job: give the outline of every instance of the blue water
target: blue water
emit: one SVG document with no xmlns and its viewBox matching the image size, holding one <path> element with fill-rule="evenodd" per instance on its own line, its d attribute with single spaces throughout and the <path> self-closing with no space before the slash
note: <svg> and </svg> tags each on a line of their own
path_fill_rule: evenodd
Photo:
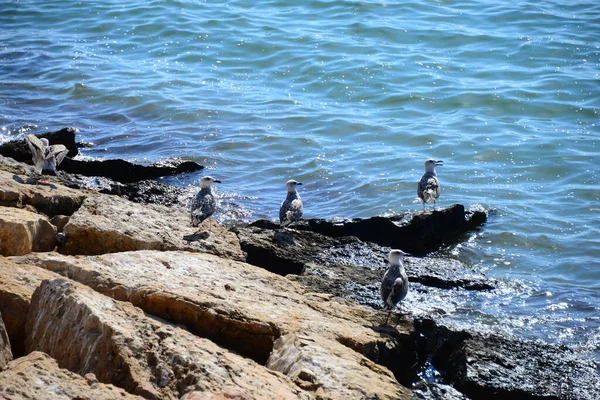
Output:
<svg viewBox="0 0 600 400">
<path fill-rule="evenodd" d="M 8 0 L 0 3 L 0 141 L 20 138 L 25 132 L 40 132 L 72 126 L 80 129 L 79 140 L 93 143 L 84 156 L 150 162 L 174 157 L 198 161 L 222 181 L 223 221 L 275 218 L 289 178 L 301 180 L 306 217 L 359 217 L 421 209 L 414 192 L 426 158 L 433 157 L 446 161 L 438 171 L 444 189 L 438 205 L 460 203 L 492 209 L 487 227 L 448 253 L 504 283 L 502 288 L 492 293 L 443 302 L 447 319 L 552 342 L 565 343 L 593 353 L 600 362 L 600 186 L 598 177 L 600 86 L 600 3 L 589 1 L 525 1 L 500 3 L 491 1 L 262 1 L 147 1 L 49 2 Z M 191 195 L 200 174 L 165 179 L 169 183 L 188 187 Z M 416 300 L 412 306 L 415 313 L 422 311 Z"/>
</svg>

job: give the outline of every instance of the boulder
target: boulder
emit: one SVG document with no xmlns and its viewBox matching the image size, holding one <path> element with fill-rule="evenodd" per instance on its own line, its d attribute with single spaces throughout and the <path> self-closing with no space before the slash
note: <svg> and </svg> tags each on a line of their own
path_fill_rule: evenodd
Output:
<svg viewBox="0 0 600 400">
<path fill-rule="evenodd" d="M 53 400 L 82 400 L 86 399 L 103 400 L 143 400 L 143 397 L 132 395 L 117 387 L 100 383 L 91 374 L 84 377 L 59 367 L 56 361 L 46 354 L 39 352 L 34 352 L 24 357 L 11 361 L 0 373 L 0 398 L 8 400 L 34 399 Z"/>
<path fill-rule="evenodd" d="M 10 345 L 10 341 L 2 318 L 2 314 L 0 311 L 0 371 L 4 368 L 8 362 L 12 360 L 13 357 Z"/>
<path fill-rule="evenodd" d="M 69 149 L 68 157 L 60 164 L 59 169 L 68 173 L 90 176 L 106 177 L 118 182 L 127 183 L 173 175 L 198 171 L 205 168 L 194 162 L 177 160 L 163 161 L 147 166 L 134 164 L 121 159 L 107 160 L 88 160 L 84 161 L 73 159 L 79 152 L 78 145 L 75 141 L 75 135 L 78 131 L 73 128 L 64 128 L 59 131 L 36 135 L 41 138 L 48 138 L 50 145 L 63 144 Z M 32 155 L 24 139 L 7 142 L 0 146 L 0 155 L 11 158 L 17 161 L 32 164 Z"/>
<path fill-rule="evenodd" d="M 486 212 L 479 210 L 470 210 L 466 211 L 464 205 L 456 204 L 450 207 L 433 211 L 409 213 L 387 217 L 378 216 L 364 219 L 359 218 L 349 219 L 335 219 L 331 220 L 317 219 L 301 220 L 297 226 L 297 230 L 306 230 L 332 237 L 354 236 L 361 240 L 378 244 L 384 246 L 400 249 L 412 255 L 419 256 L 438 250 L 443 246 L 457 243 L 463 240 L 466 233 L 483 225 L 487 218 Z M 249 225 L 265 229 L 278 229 L 280 225 L 264 220 L 260 220 Z"/>
<path fill-rule="evenodd" d="M 58 232 L 62 232 L 64 228 L 64 226 L 68 223 L 69 219 L 69 216 L 61 215 L 56 215 L 50 219 L 50 222 L 56 227 Z"/>
<path fill-rule="evenodd" d="M 207 339 L 199 338 L 182 329 L 173 327 L 148 316 L 141 310 L 126 302 L 116 301 L 86 287 L 61 278 L 44 281 L 34 294 L 28 318 L 27 351 L 45 351 L 56 359 L 61 366 L 81 375 L 93 373 L 100 382 L 113 384 L 147 399 L 177 399 L 188 392 L 197 391 L 212 393 L 233 393 L 244 398 L 267 398 L 288 399 L 309 398 L 283 374 L 275 373 L 256 363 L 225 350 Z"/>
<path fill-rule="evenodd" d="M 364 242 L 352 236 L 332 237 L 305 230 L 283 230 L 265 229 L 254 226 L 236 229 L 242 249 L 247 253 L 247 262 L 288 277 L 315 291 L 329 293 L 376 308 L 381 308 L 381 301 L 379 295 L 379 286 L 384 273 L 388 266 L 387 255 L 390 249 L 370 242 Z M 406 257 L 404 262 L 410 281 L 425 286 L 425 291 L 429 288 L 479 290 L 489 290 L 495 288 L 497 283 L 456 260 L 444 258 L 428 258 Z"/>
<path fill-rule="evenodd" d="M 59 183 L 51 182 L 42 182 L 2 170 L 0 170 L 0 206 L 17 207 L 21 207 L 27 205 L 33 206 L 37 211 L 42 212 L 50 217 L 61 214 L 64 215 L 71 215 L 80 207 L 83 201 L 87 196 L 91 195 L 91 191 L 80 191 L 71 189 L 64 186 Z"/>
<path fill-rule="evenodd" d="M 410 397 L 410 392 L 399 385 L 387 369 L 376 365 L 372 362 L 416 363 L 415 344 L 416 336 L 410 321 L 399 320 L 393 335 L 377 330 L 383 319 L 377 312 L 328 295 L 305 293 L 300 286 L 282 277 L 244 263 L 219 258 L 209 254 L 180 252 L 137 251 L 84 257 L 69 257 L 54 253 L 33 253 L 27 256 L 11 258 L 16 263 L 37 265 L 73 279 L 117 300 L 128 301 L 149 313 L 172 323 L 184 325 L 192 332 L 264 364 L 271 354 L 275 341 L 289 332 L 311 337 L 317 348 L 327 349 L 342 358 L 345 362 L 322 369 L 324 374 L 346 374 L 351 365 L 352 370 L 365 369 L 363 374 L 370 383 L 350 382 L 347 387 L 363 387 L 367 384 L 375 394 L 397 393 L 399 399 Z M 348 398 L 334 383 L 337 377 L 319 376 L 321 388 L 331 398 Z M 323 359 L 334 360 L 315 351 L 306 354 L 306 364 L 319 364 Z M 396 340 L 400 336 L 413 345 Z M 359 391 L 349 398 L 360 398 Z M 352 378 L 361 379 L 359 374 L 353 374 Z"/>
<path fill-rule="evenodd" d="M 66 254 L 74 255 L 79 254 L 90 255 L 149 249 L 156 250 L 182 250 L 212 253 L 225 258 L 242 260 L 246 257 L 241 250 L 237 236 L 210 218 L 204 221 L 200 227 L 195 228 L 191 226 L 189 212 L 183 208 L 154 205 L 141 205 L 115 196 L 97 195 L 86 199 L 79 210 L 71 216 L 63 231 L 65 235 L 64 247 L 59 250 Z"/>
<path fill-rule="evenodd" d="M 33 251 L 52 251 L 56 244 L 56 238 L 57 230 L 44 216 L 22 209 L 0 206 L 0 255 L 6 256 L 26 254 Z"/>
<path fill-rule="evenodd" d="M 77 145 L 75 141 L 75 136 L 78 131 L 74 128 L 68 128 L 64 128 L 58 131 L 35 135 L 40 138 L 45 138 L 49 140 L 50 145 L 63 144 L 69 151 L 67 157 L 74 157 L 79 153 Z M 32 154 L 27 144 L 24 139 L 19 140 L 13 140 L 0 145 L 0 155 L 11 158 L 17 161 L 32 164 Z"/>
<path fill-rule="evenodd" d="M 266 365 L 270 369 L 284 373 L 288 376 L 300 387 L 315 394 L 317 398 L 328 398 L 330 392 L 335 392 L 338 398 L 353 399 L 386 399 L 395 400 L 401 398 L 403 394 L 394 384 L 395 380 L 387 370 L 367 360 L 362 359 L 358 353 L 348 353 L 340 343 L 321 339 L 316 340 L 309 335 L 299 335 L 295 333 L 289 333 L 279 338 L 275 343 L 274 349 Z M 388 385 L 381 386 L 381 380 L 387 378 Z M 369 368 L 364 368 L 367 363 Z"/>
<path fill-rule="evenodd" d="M 21 357 L 24 353 L 24 347 L 26 319 L 30 305 L 32 295 L 34 291 L 44 279 L 51 279 L 59 276 L 44 269 L 25 264 L 18 265 L 3 257 L 0 257 L 0 310 L 6 329 L 14 357 Z"/>
<path fill-rule="evenodd" d="M 527 399 L 565 399 L 591 400 L 600 398 L 600 380 L 595 363 L 591 360 L 582 359 L 579 354 L 567 347 L 540 342 L 531 342 L 506 335 L 488 334 L 469 331 L 454 331 L 444 326 L 438 326 L 433 320 L 419 320 L 416 328 L 427 338 L 433 366 L 443 374 L 444 381 L 451 384 L 469 398 L 502 399 L 508 398 Z"/>
</svg>

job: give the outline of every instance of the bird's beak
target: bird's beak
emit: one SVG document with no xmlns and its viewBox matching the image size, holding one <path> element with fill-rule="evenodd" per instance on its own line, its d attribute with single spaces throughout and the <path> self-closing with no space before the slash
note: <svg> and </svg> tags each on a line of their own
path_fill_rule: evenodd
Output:
<svg viewBox="0 0 600 400">
<path fill-rule="evenodd" d="M 443 166 L 443 161 L 441 160 L 437 160 L 436 162 L 435 160 L 435 165 L 438 166 Z"/>
<path fill-rule="evenodd" d="M 213 180 L 214 183 L 222 183 L 221 180 L 215 180 L 217 179 Z"/>
<path fill-rule="evenodd" d="M 302 183 L 301 182 L 297 182 L 297 185 L 302 185 Z"/>
</svg>

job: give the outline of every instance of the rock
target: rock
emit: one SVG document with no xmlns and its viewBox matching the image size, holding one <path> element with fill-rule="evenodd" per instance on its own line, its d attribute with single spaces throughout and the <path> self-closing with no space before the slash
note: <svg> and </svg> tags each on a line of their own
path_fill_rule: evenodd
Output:
<svg viewBox="0 0 600 400">
<path fill-rule="evenodd" d="M 84 286 L 62 279 L 53 279 L 42 283 L 34 294 L 28 319 L 27 346 L 29 351 L 41 350 L 56 358 L 60 365 L 81 375 L 93 373 L 100 382 L 113 384 L 147 399 L 178 399 L 187 392 L 198 391 L 213 393 L 231 393 L 247 399 L 257 398 L 296 399 L 309 398 L 282 374 L 273 373 L 263 366 L 225 350 L 206 339 L 199 338 L 182 329 L 169 326 L 145 315 L 143 311 L 125 302 L 119 302 L 102 295 Z"/>
<path fill-rule="evenodd" d="M 26 264 L 18 265 L 3 257 L 0 257 L 0 312 L 2 316 L 9 339 L 14 358 L 24 355 L 25 326 L 32 295 L 34 291 L 44 279 L 51 279 L 59 276 L 49 271 Z"/>
<path fill-rule="evenodd" d="M 145 180 L 143 181 L 125 184 L 117 183 L 111 183 L 108 188 L 100 190 L 101 193 L 116 195 L 123 197 L 133 202 L 145 204 L 155 204 L 167 206 L 175 206 L 181 203 L 180 199 L 186 196 L 186 190 L 180 187 L 170 186 L 151 180 Z"/>
<path fill-rule="evenodd" d="M 321 219 L 312 219 L 299 221 L 297 229 L 310 231 L 332 237 L 354 236 L 363 241 L 375 243 L 380 245 L 399 249 L 416 256 L 421 256 L 439 249 L 443 246 L 460 242 L 465 233 L 482 225 L 487 219 L 486 213 L 482 211 L 465 211 L 464 205 L 456 204 L 450 207 L 430 212 L 422 212 L 410 213 L 389 217 L 373 217 L 365 219 L 336 219 L 329 221 Z M 249 225 L 265 229 L 275 229 L 279 226 L 269 221 L 262 220 Z"/>
<path fill-rule="evenodd" d="M 4 256 L 19 255 L 23 255 L 33 251 L 52 251 L 56 243 L 56 228 L 43 216 L 21 209 L 0 206 L 0 254 Z"/>
<path fill-rule="evenodd" d="M 96 176 L 109 178 L 115 181 L 127 183 L 173 175 L 198 171 L 205 168 L 194 162 L 177 160 L 165 161 L 148 166 L 138 165 L 120 159 L 96 161 L 84 161 L 72 159 L 79 153 L 75 137 L 77 130 L 73 128 L 64 128 L 59 131 L 36 135 L 41 138 L 48 138 L 51 145 L 62 144 L 66 146 L 69 151 L 68 155 L 59 166 L 59 170 L 69 173 L 87 176 Z M 0 155 L 11 158 L 17 161 L 32 164 L 32 156 L 30 150 L 24 140 L 15 140 L 0 145 Z"/>
<path fill-rule="evenodd" d="M 69 151 L 67 155 L 69 157 L 74 157 L 79 153 L 77 145 L 75 142 L 75 135 L 78 131 L 74 128 L 64 128 L 58 131 L 35 135 L 40 138 L 48 138 L 50 145 L 60 144 L 65 145 Z M 22 140 L 13 140 L 0 145 L 0 155 L 11 158 L 17 161 L 32 164 L 32 155 L 30 150 L 24 139 Z"/>
<path fill-rule="evenodd" d="M 160 250 L 182 250 L 212 253 L 227 258 L 242 260 L 246 257 L 241 249 L 236 235 L 217 223 L 212 218 L 205 220 L 199 228 L 191 227 L 188 210 L 178 207 L 168 207 L 156 205 L 141 205 L 118 197 L 106 195 L 98 195 L 86 199 L 80 209 L 72 215 L 64 228 L 65 242 L 60 251 L 72 255 L 81 254 L 90 255 L 147 249 Z"/>
<path fill-rule="evenodd" d="M 0 373 L 0 398 L 8 400 L 33 399 L 54 400 L 85 400 L 89 399 L 100 400 L 113 400 L 117 399 L 126 400 L 143 400 L 142 397 L 132 395 L 123 390 L 110 385 L 89 382 L 84 378 L 72 372 L 59 368 L 57 362 L 47 355 L 41 352 L 34 352 L 24 357 L 11 361 Z"/>
<path fill-rule="evenodd" d="M 584 360 L 569 348 L 540 342 L 531 342 L 506 336 L 460 331 L 456 332 L 442 326 L 438 326 L 431 320 L 418 321 L 417 329 L 427 337 L 432 353 L 432 363 L 443 375 L 446 381 L 470 398 L 501 399 L 508 398 L 531 399 L 566 399 L 590 400 L 600 398 L 600 379 L 594 361 Z"/>
<path fill-rule="evenodd" d="M 387 267 L 387 255 L 390 249 L 352 237 L 331 237 L 308 231 L 278 230 L 264 229 L 254 226 L 236 229 L 242 249 L 247 253 L 247 262 L 282 275 L 295 274 L 300 276 L 289 277 L 316 291 L 329 293 L 378 308 L 380 307 L 379 284 Z M 488 290 L 496 287 L 496 282 L 468 268 L 458 261 L 449 259 L 406 257 L 405 264 L 410 281 L 430 287 L 450 289 L 455 288 L 470 290 Z"/>
<path fill-rule="evenodd" d="M 0 206 L 21 207 L 27 205 L 33 206 L 37 211 L 42 212 L 50 217 L 57 215 L 71 215 L 80 207 L 84 199 L 92 193 L 89 191 L 79 191 L 68 188 L 58 183 L 48 182 L 44 183 L 35 181 L 0 169 Z M 1 167 L 5 166 L 0 163 Z"/>
<path fill-rule="evenodd" d="M 341 349 L 340 343 L 330 341 L 316 340 L 309 336 L 290 333 L 279 338 L 275 343 L 273 351 L 267 363 L 268 368 L 284 373 L 288 376 L 300 387 L 315 394 L 317 398 L 328 398 L 328 394 L 332 392 L 338 394 L 339 398 L 356 399 L 398 399 L 406 396 L 405 391 L 401 391 L 399 387 L 394 385 L 395 380 L 389 371 L 367 360 L 361 359 L 358 353 L 349 354 Z M 387 385 L 381 387 L 381 380 L 387 380 Z M 365 364 L 369 364 L 369 368 L 364 368 Z M 339 373 L 330 373 L 334 369 Z"/>
<path fill-rule="evenodd" d="M 68 223 L 69 219 L 69 217 L 64 215 L 56 215 L 50 219 L 50 222 L 56 227 L 58 232 L 62 232 L 64 228 L 64 226 Z"/>
<path fill-rule="evenodd" d="M 2 314 L 0 311 L 0 371 L 5 367 L 7 363 L 13 359 L 12 350 L 11 352 L 10 342 L 7 331 L 2 318 Z"/>
<path fill-rule="evenodd" d="M 128 183 L 168 176 L 199 171 L 203 169 L 204 167 L 192 161 L 186 161 L 174 160 L 170 162 L 163 162 L 147 166 L 135 164 L 119 159 L 85 161 L 66 158 L 60 166 L 60 169 L 68 173 L 89 176 L 99 176 L 108 178 L 121 183 Z"/>
<path fill-rule="evenodd" d="M 304 336 L 309 335 L 315 342 L 315 348 L 327 349 L 337 356 L 319 355 L 317 351 L 307 353 L 305 363 L 334 362 L 338 356 L 345 362 L 324 369 L 319 382 L 335 382 L 337 378 L 325 376 L 345 373 L 365 367 L 364 375 L 377 382 L 372 392 L 385 394 L 397 391 L 399 398 L 410 398 L 410 392 L 395 383 L 387 369 L 377 366 L 368 360 L 393 361 L 401 365 L 411 360 L 415 363 L 415 345 L 416 335 L 410 322 L 400 320 L 393 330 L 395 336 L 378 330 L 381 318 L 372 310 L 326 295 L 304 293 L 301 287 L 282 277 L 244 263 L 219 258 L 208 254 L 180 252 L 139 251 L 84 257 L 70 257 L 52 253 L 33 253 L 24 257 L 15 257 L 10 259 L 20 264 L 31 264 L 45 268 L 85 284 L 98 291 L 117 300 L 128 301 L 149 313 L 172 323 L 184 325 L 192 332 L 264 364 L 271 354 L 275 340 L 288 333 L 297 333 Z M 320 387 L 331 398 L 360 398 L 359 394 L 348 397 L 333 384 Z M 365 383 L 348 383 L 349 387 L 364 387 Z M 394 338 L 402 336 L 407 342 L 414 341 L 411 346 Z"/>
<path fill-rule="evenodd" d="M 455 389 L 451 386 L 439 383 L 424 382 L 420 382 L 414 387 L 415 399 L 420 400 L 469 400 L 469 398 Z"/>
</svg>

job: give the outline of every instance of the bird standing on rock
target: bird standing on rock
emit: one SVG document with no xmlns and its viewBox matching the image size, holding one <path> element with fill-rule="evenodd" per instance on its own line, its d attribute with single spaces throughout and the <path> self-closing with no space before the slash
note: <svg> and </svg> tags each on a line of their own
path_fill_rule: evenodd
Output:
<svg viewBox="0 0 600 400">
<path fill-rule="evenodd" d="M 381 283 L 380 294 L 384 304 L 384 310 L 388 310 L 389 312 L 385 322 L 386 325 L 392 311 L 400 301 L 406 297 L 409 287 L 409 281 L 402 262 L 402 258 L 407 254 L 400 250 L 391 250 L 388 256 L 388 258 L 390 265 L 385 274 Z"/>
<path fill-rule="evenodd" d="M 56 175 L 56 169 L 66 156 L 68 153 L 68 149 L 63 145 L 54 145 L 50 146 L 48 139 L 44 138 L 41 139 L 31 133 L 24 138 L 29 147 L 32 154 L 32 160 L 39 173 L 46 175 Z"/>
<path fill-rule="evenodd" d="M 191 208 L 191 222 L 192 226 L 196 227 L 202 223 L 206 219 L 214 214 L 218 205 L 216 194 L 211 185 L 214 183 L 221 183 L 221 181 L 213 178 L 210 176 L 204 176 L 200 181 L 200 190 L 192 201 Z"/>
<path fill-rule="evenodd" d="M 288 180 L 286 184 L 287 196 L 280 206 L 279 216 L 280 222 L 280 226 L 285 227 L 294 222 L 296 223 L 303 216 L 303 203 L 296 189 L 296 185 L 302 185 L 302 183 L 292 180 Z"/>
<path fill-rule="evenodd" d="M 435 209 L 435 203 L 441 192 L 441 187 L 439 183 L 435 169 L 436 166 L 443 166 L 443 161 L 439 160 L 429 159 L 424 162 L 425 170 L 426 171 L 419 181 L 417 191 L 418 197 L 422 200 L 424 209 L 425 211 L 425 204 L 434 203 L 434 211 Z"/>
</svg>

